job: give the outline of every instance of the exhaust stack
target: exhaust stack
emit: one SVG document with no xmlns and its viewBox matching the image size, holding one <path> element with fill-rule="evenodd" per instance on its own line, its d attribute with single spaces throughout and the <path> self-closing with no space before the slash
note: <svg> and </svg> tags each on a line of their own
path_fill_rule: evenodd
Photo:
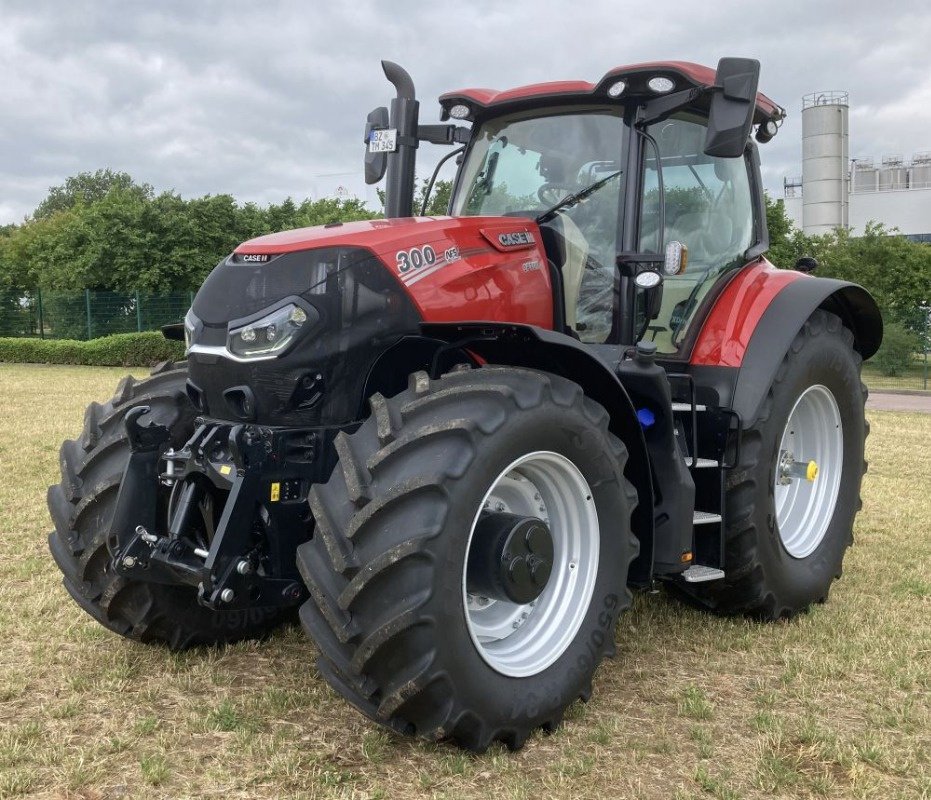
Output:
<svg viewBox="0 0 931 800">
<path fill-rule="evenodd" d="M 387 79 L 395 86 L 396 96 L 390 103 L 390 127 L 397 130 L 397 151 L 388 154 L 385 211 L 386 218 L 409 217 L 413 215 L 413 197 L 415 180 L 416 150 L 418 146 L 418 126 L 419 104 L 415 97 L 414 84 L 409 74 L 400 66 L 392 62 L 383 60 L 381 64 Z"/>
</svg>

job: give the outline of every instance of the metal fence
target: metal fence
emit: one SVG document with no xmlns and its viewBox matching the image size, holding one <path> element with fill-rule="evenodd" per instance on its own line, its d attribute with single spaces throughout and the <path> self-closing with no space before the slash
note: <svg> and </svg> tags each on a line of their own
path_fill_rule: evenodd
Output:
<svg viewBox="0 0 931 800">
<path fill-rule="evenodd" d="M 0 336 L 66 339 L 90 339 L 111 334 L 155 330 L 163 325 L 182 321 L 193 300 L 193 292 L 154 293 L 138 291 L 130 292 L 97 291 L 89 290 L 74 292 L 36 290 L 27 292 L 12 292 L 0 293 Z"/>
<path fill-rule="evenodd" d="M 931 391 L 931 352 L 926 351 L 913 354 L 911 362 L 906 368 L 898 370 L 893 374 L 889 374 L 870 361 L 865 362 L 863 366 L 863 380 L 870 390 L 887 391 Z"/>
<path fill-rule="evenodd" d="M 155 330 L 166 324 L 182 321 L 193 300 L 193 292 L 152 293 L 139 291 L 121 292 L 87 290 L 75 292 L 33 290 L 26 292 L 0 292 L 0 336 L 60 339 L 90 339 L 111 334 Z M 916 310 L 918 325 L 913 318 L 909 326 L 917 335 L 920 346 L 908 365 L 891 374 L 874 361 L 865 363 L 863 372 L 864 380 L 871 389 L 931 391 L 931 312 L 925 307 Z"/>
</svg>

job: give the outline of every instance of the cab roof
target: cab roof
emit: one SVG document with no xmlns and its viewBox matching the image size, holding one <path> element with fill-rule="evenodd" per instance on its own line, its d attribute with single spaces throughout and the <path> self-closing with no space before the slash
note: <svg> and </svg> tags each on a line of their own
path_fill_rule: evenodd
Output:
<svg viewBox="0 0 931 800">
<path fill-rule="evenodd" d="M 502 91 L 485 88 L 468 88 L 445 93 L 439 99 L 442 109 L 442 119 L 447 120 L 452 107 L 459 104 L 469 106 L 470 113 L 467 119 L 483 116 L 486 110 L 505 111 L 540 106 L 552 101 L 621 103 L 633 96 L 653 97 L 658 96 L 647 88 L 647 82 L 654 77 L 664 77 L 673 81 L 673 88 L 669 93 L 689 89 L 709 89 L 715 85 L 715 69 L 686 61 L 656 61 L 616 67 L 608 72 L 596 83 L 575 80 L 533 84 Z M 765 95 L 757 93 L 754 124 L 771 120 L 780 121 L 785 115 L 785 110 Z M 615 99 L 607 94 L 608 87 L 623 79 L 627 85 L 622 95 Z"/>
</svg>

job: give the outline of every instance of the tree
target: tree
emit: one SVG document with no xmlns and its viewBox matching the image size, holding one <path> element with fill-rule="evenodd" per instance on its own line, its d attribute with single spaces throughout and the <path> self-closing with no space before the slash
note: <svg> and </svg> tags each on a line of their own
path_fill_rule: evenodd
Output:
<svg viewBox="0 0 931 800">
<path fill-rule="evenodd" d="M 452 191 L 452 180 L 438 180 L 434 185 L 425 210 L 425 216 L 440 216 L 447 215 Z M 414 207 L 415 213 L 419 214 L 426 198 L 428 181 L 424 179 L 415 197 Z"/>
<path fill-rule="evenodd" d="M 810 240 L 798 229 L 794 225 L 786 213 L 783 199 L 772 200 L 769 195 L 765 195 L 767 224 L 770 245 L 767 256 L 772 263 L 779 267 L 786 268 L 793 268 L 798 259 L 803 256 L 810 255 Z"/>
<path fill-rule="evenodd" d="M 913 242 L 875 222 L 869 222 L 862 236 L 852 236 L 848 229 L 837 229 L 834 234 L 809 239 L 813 252 L 819 263 L 818 274 L 825 277 L 834 277 L 859 283 L 871 292 L 887 318 L 907 323 L 915 318 L 915 312 L 921 305 L 931 303 L 931 245 Z"/>
<path fill-rule="evenodd" d="M 426 216 L 442 216 L 447 215 L 452 189 L 452 180 L 437 180 L 431 191 L 424 214 Z M 430 179 L 424 178 L 415 189 L 412 207 L 414 216 L 420 215 L 424 205 L 424 201 L 427 196 L 427 190 Z M 384 210 L 386 194 L 383 189 L 378 189 L 377 194 Z"/>
<path fill-rule="evenodd" d="M 366 209 L 363 201 L 354 198 L 345 200 L 323 198 L 315 201 L 307 200 L 303 201 L 296 211 L 292 227 L 305 227 L 338 222 L 372 219 L 383 215 Z M 279 230 L 282 228 L 271 228 L 271 230 Z"/>
<path fill-rule="evenodd" d="M 103 199 L 111 190 L 127 191 L 137 195 L 142 199 L 151 199 L 154 189 L 148 184 L 136 184 L 129 174 L 108 169 L 100 169 L 95 172 L 83 172 L 68 178 L 62 186 L 50 187 L 48 196 L 39 205 L 33 214 L 34 219 L 45 219 L 57 212 L 70 209 L 80 202 L 88 205 Z"/>
</svg>

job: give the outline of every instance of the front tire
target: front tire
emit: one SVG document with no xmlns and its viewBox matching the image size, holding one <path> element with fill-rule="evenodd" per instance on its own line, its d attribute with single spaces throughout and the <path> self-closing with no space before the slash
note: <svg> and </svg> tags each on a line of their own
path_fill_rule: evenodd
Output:
<svg viewBox="0 0 931 800">
<path fill-rule="evenodd" d="M 372 397 L 372 414 L 356 433 L 336 438 L 339 461 L 328 483 L 313 487 L 310 498 L 316 525 L 313 539 L 298 548 L 298 564 L 312 595 L 301 609 L 301 621 L 320 648 L 319 668 L 330 684 L 366 715 L 396 730 L 437 740 L 448 738 L 469 750 L 484 751 L 495 739 L 517 749 L 535 728 L 555 729 L 569 703 L 590 696 L 592 675 L 605 654 L 613 654 L 615 621 L 630 601 L 625 574 L 638 549 L 629 524 L 637 494 L 622 474 L 627 456 L 624 445 L 608 432 L 608 412 L 584 396 L 579 385 L 546 373 L 506 368 L 457 371 L 431 381 L 424 372 L 412 375 L 409 389 L 394 398 Z M 493 601 L 503 613 L 482 617 L 487 604 L 469 601 L 470 545 L 480 513 L 489 508 L 503 514 L 544 515 L 552 529 L 554 571 L 532 605 Z M 560 566 L 580 571 L 574 583 L 556 576 Z M 573 552 L 575 561 L 561 561 L 560 552 Z M 582 546 L 571 537 L 595 536 Z M 588 506 L 596 525 L 584 524 Z M 550 622 L 562 621 L 563 635 Z M 581 589 L 559 593 L 570 584 Z"/>
<path fill-rule="evenodd" d="M 746 613 L 769 620 L 793 616 L 816 602 L 825 602 L 833 580 L 841 576 L 844 554 L 852 542 L 854 517 L 861 506 L 859 491 L 866 464 L 863 451 L 868 428 L 864 411 L 867 391 L 860 378 L 861 357 L 853 348 L 853 335 L 835 315 L 818 309 L 798 332 L 771 385 L 758 421 L 742 434 L 740 464 L 728 474 L 726 484 L 725 579 L 703 584 L 677 584 L 678 590 L 705 607 L 722 614 Z M 812 461 L 814 473 L 805 474 Z"/>
<path fill-rule="evenodd" d="M 129 375 L 120 383 L 113 398 L 105 404 L 92 403 L 86 410 L 82 437 L 62 443 L 60 454 L 62 482 L 49 488 L 47 499 L 55 529 L 49 536 L 49 548 L 62 573 L 64 586 L 78 605 L 103 626 L 124 637 L 144 642 L 165 644 L 174 649 L 231 642 L 265 635 L 283 619 L 282 611 L 272 608 L 214 611 L 198 605 L 195 588 L 137 581 L 117 574 L 110 568 L 111 556 L 107 540 L 123 472 L 131 452 L 123 422 L 128 411 L 136 406 L 150 406 L 148 419 L 169 429 L 171 446 L 179 450 L 193 433 L 195 412 L 185 393 L 186 365 L 166 363 L 157 368 L 149 378 L 138 382 Z M 158 492 L 162 513 L 166 513 L 168 489 L 153 485 L 152 492 Z"/>
</svg>

